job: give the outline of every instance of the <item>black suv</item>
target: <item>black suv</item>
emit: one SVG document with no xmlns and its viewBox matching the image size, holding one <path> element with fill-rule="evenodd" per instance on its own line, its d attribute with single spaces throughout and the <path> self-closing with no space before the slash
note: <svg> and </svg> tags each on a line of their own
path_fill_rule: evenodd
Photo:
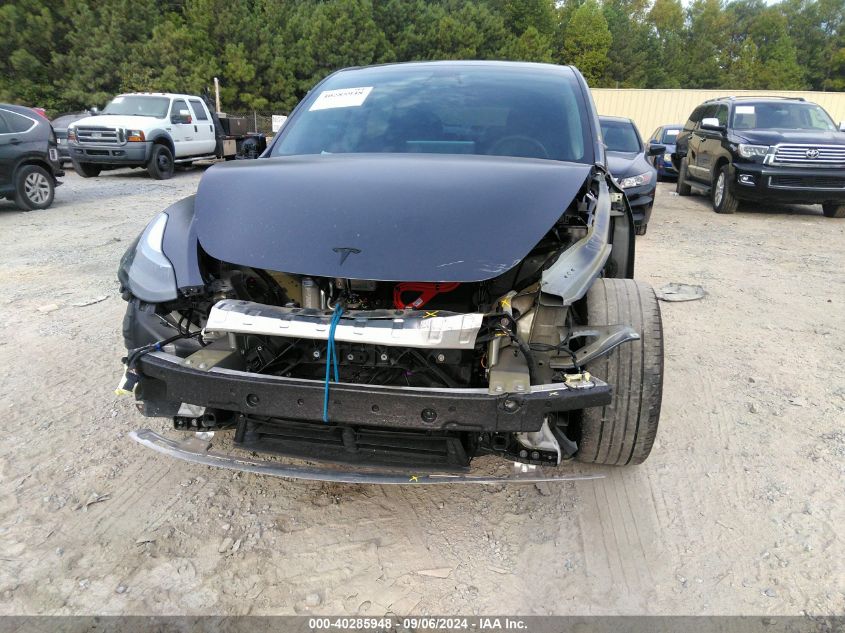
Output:
<svg viewBox="0 0 845 633">
<path fill-rule="evenodd" d="M 56 185 L 60 184 L 57 178 L 64 175 L 60 163 L 55 135 L 49 121 L 30 108 L 0 103 L 0 196 L 14 201 L 17 206 L 23 210 L 46 209 L 52 204 Z"/>
<path fill-rule="evenodd" d="M 677 189 L 678 195 L 689 195 L 693 188 L 709 195 L 717 213 L 734 213 L 740 200 L 822 205 L 825 217 L 845 218 L 845 135 L 822 107 L 799 98 L 747 98 L 726 97 L 707 101 L 695 109 L 678 137 L 673 162 L 678 171 Z"/>
</svg>

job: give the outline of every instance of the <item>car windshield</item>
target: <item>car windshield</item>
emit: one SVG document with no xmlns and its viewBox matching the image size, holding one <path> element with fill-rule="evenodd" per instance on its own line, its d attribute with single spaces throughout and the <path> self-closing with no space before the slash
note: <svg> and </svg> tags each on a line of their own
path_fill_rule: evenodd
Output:
<svg viewBox="0 0 845 633">
<path fill-rule="evenodd" d="M 637 133 L 632 123 L 628 121 L 620 121 L 601 119 L 600 124 L 604 142 L 608 151 L 613 151 L 631 153 L 637 153 L 641 151 L 640 141 Z"/>
<path fill-rule="evenodd" d="M 480 154 L 579 162 L 593 162 L 584 102 L 573 74 L 557 68 L 518 66 L 492 68 L 488 66 L 432 64 L 415 66 L 387 66 L 340 72 L 315 89 L 285 126 L 272 151 L 273 155 L 353 153 L 403 153 Z"/>
<path fill-rule="evenodd" d="M 148 116 L 157 118 L 161 118 L 165 117 L 168 111 L 170 100 L 166 97 L 142 96 L 117 96 L 102 110 L 101 114 L 108 115 L 125 115 Z"/>
<path fill-rule="evenodd" d="M 678 126 L 664 129 L 662 137 L 660 142 L 664 144 L 675 144 L 676 140 L 681 128 L 684 126 L 679 125 Z"/>
<path fill-rule="evenodd" d="M 796 101 L 771 102 L 736 104 L 734 108 L 732 125 L 733 129 L 759 129 L 809 130 L 828 131 L 837 129 L 832 119 L 821 107 L 815 104 Z"/>
</svg>

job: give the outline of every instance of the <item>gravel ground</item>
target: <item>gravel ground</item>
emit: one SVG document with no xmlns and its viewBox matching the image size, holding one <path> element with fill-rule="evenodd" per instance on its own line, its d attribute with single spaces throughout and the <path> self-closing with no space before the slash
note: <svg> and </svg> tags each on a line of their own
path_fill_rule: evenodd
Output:
<svg viewBox="0 0 845 633">
<path fill-rule="evenodd" d="M 122 301 L 117 294 L 116 264 L 127 245 L 157 211 L 195 190 L 202 172 L 198 168 L 157 183 L 140 172 L 115 172 L 86 181 L 69 172 L 51 210 L 23 213 L 0 201 L 0 408 L 8 434 L 0 449 L 0 613 L 7 614 L 415 614 L 419 613 L 616 614 L 828 614 L 845 612 L 845 368 L 845 221 L 824 218 L 818 207 L 743 208 L 734 216 L 715 215 L 702 197 L 679 198 L 663 183 L 647 237 L 638 238 L 637 277 L 658 287 L 672 281 L 703 285 L 708 295 L 701 301 L 662 304 L 666 336 L 666 381 L 661 426 L 651 458 L 642 467 L 601 469 L 606 479 L 549 486 L 384 487 L 298 483 L 189 465 L 143 449 L 127 438 L 127 431 L 144 426 L 167 432 L 167 422 L 141 418 L 129 400 L 113 396 L 120 373 Z"/>
</svg>

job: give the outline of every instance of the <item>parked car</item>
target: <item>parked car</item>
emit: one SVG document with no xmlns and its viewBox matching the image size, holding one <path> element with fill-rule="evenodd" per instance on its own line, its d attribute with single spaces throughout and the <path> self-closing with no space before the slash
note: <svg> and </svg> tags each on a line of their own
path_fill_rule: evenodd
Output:
<svg viewBox="0 0 845 633">
<path fill-rule="evenodd" d="M 647 150 L 643 145 L 638 129 L 631 119 L 617 117 L 601 116 L 600 121 L 602 137 L 607 151 L 607 165 L 615 180 L 624 191 L 632 208 L 637 235 L 645 235 L 652 212 L 656 189 L 657 174 L 656 170 L 646 157 L 661 155 L 666 151 L 664 145 L 652 144 Z"/>
<path fill-rule="evenodd" d="M 651 161 L 657 171 L 658 180 L 670 178 L 675 179 L 678 173 L 672 161 L 672 154 L 675 153 L 676 141 L 678 135 L 683 128 L 683 124 L 669 124 L 658 127 L 653 133 L 645 145 L 648 152 L 653 145 L 662 145 L 665 149 L 662 155 L 651 155 Z"/>
<path fill-rule="evenodd" d="M 693 189 L 710 196 L 714 210 L 719 213 L 734 213 L 740 201 L 809 204 L 821 204 L 825 217 L 845 218 L 845 133 L 820 106 L 800 98 L 744 98 L 726 97 L 707 101 L 695 109 L 678 137 L 673 162 L 678 170 L 677 191 L 679 195 L 689 195 Z"/>
<path fill-rule="evenodd" d="M 84 177 L 96 177 L 104 170 L 126 167 L 144 167 L 154 179 L 168 179 L 173 175 L 176 164 L 189 165 L 194 161 L 219 158 L 232 159 L 237 157 L 254 158 L 266 148 L 266 138 L 262 133 L 247 133 L 245 119 L 228 117 L 217 113 L 212 114 L 203 99 L 197 96 L 165 93 L 135 93 L 118 95 L 98 114 L 71 123 L 68 129 L 68 150 L 76 172 Z"/>
<path fill-rule="evenodd" d="M 0 195 L 12 201 L 22 210 L 46 209 L 53 203 L 56 188 L 60 183 L 57 179 L 64 175 L 60 164 L 55 136 L 48 120 L 28 107 L 5 104 L 0 104 Z"/>
<path fill-rule="evenodd" d="M 72 123 L 91 116 L 91 112 L 79 112 L 65 113 L 58 116 L 51 121 L 52 126 L 57 140 L 60 160 L 63 165 L 71 160 L 67 142 L 67 134 L 68 126 Z"/>
<path fill-rule="evenodd" d="M 608 171 L 597 118 L 584 77 L 573 67 L 507 62 L 428 62 L 345 69 L 329 75 L 304 98 L 261 158 L 215 165 L 205 172 L 195 193 L 156 216 L 122 258 L 118 275 L 128 307 L 123 327 L 128 354 L 120 391 L 133 392 L 144 415 L 172 417 L 176 428 L 195 432 L 233 428 L 236 448 L 324 460 L 411 468 L 420 482 L 432 470 L 466 468 L 476 455 L 491 454 L 526 463 L 554 466 L 569 458 L 608 464 L 637 464 L 646 459 L 655 438 L 661 402 L 663 345 L 659 305 L 650 286 L 633 280 L 634 235 L 631 208 Z M 304 476 L 279 464 L 223 454 L 210 455 L 145 429 L 133 435 L 143 444 L 177 457 L 239 469 Z M 343 481 L 374 480 L 360 473 Z"/>
</svg>

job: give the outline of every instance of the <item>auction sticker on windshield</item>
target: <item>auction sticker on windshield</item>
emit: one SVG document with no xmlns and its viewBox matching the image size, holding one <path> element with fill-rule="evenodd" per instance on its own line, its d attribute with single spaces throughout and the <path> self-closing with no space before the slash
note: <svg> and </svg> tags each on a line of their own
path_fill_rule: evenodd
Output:
<svg viewBox="0 0 845 633">
<path fill-rule="evenodd" d="M 336 108 L 353 107 L 361 106 L 365 101 L 373 87 L 358 87 L 356 88 L 351 88 L 323 91 L 312 104 L 309 109 L 311 111 Z"/>
</svg>

